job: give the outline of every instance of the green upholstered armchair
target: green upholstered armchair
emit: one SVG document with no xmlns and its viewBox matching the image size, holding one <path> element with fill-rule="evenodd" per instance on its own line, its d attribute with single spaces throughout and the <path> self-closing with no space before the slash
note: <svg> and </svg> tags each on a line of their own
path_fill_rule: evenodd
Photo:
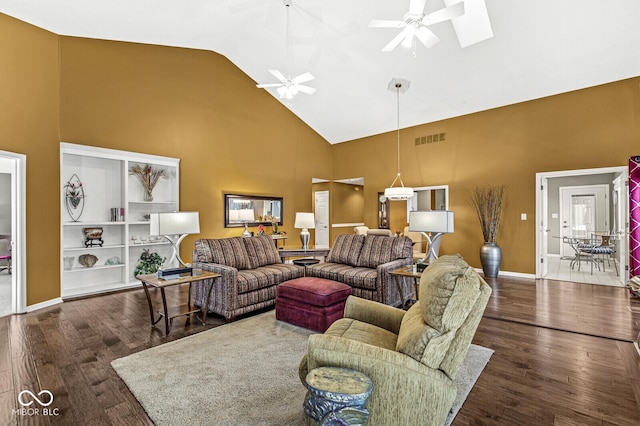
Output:
<svg viewBox="0 0 640 426">
<path fill-rule="evenodd" d="M 300 365 L 300 377 L 303 382 L 309 370 L 322 366 L 339 366 L 363 372 L 373 380 L 373 392 L 367 406 L 371 414 L 368 425 L 443 425 L 455 399 L 456 388 L 453 381 L 470 345 L 491 293 L 491 287 L 458 255 L 440 257 L 425 270 L 420 281 L 420 300 L 406 312 L 380 303 L 351 296 L 347 300 L 344 318 L 334 322 L 326 332 L 309 336 L 308 351 Z"/>
</svg>

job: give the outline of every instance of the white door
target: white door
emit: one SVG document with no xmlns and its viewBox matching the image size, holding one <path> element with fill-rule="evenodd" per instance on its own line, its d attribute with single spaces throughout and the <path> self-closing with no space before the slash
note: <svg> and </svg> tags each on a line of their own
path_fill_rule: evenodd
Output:
<svg viewBox="0 0 640 426">
<path fill-rule="evenodd" d="M 317 191 L 314 193 L 315 203 L 315 217 L 316 221 L 315 236 L 315 248 L 329 248 L 329 191 Z"/>
<path fill-rule="evenodd" d="M 601 232 L 605 233 L 610 231 L 608 193 L 608 185 L 590 185 L 586 186 L 560 187 L 560 203 L 561 237 L 590 238 L 594 232 Z M 573 255 L 572 250 L 567 244 L 561 244 L 561 256 L 569 256 Z"/>
</svg>

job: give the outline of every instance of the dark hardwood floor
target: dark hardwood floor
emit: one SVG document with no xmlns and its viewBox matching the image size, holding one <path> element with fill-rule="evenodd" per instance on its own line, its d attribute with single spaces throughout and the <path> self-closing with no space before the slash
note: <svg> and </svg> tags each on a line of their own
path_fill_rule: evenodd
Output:
<svg viewBox="0 0 640 426">
<path fill-rule="evenodd" d="M 494 291 L 473 342 L 494 349 L 495 353 L 454 421 L 454 425 L 640 425 L 640 358 L 632 342 L 640 331 L 640 301 L 631 299 L 626 289 L 556 281 L 499 278 L 489 281 Z M 33 424 L 90 425 L 147 425 L 152 424 L 139 404 L 110 366 L 111 360 L 223 324 L 221 317 L 209 316 L 207 326 L 177 318 L 169 335 L 165 337 L 164 331 L 151 327 L 146 299 L 141 289 L 67 302 L 27 314 L 0 318 L 0 425 Z M 55 415 L 16 415 L 18 393 L 24 390 L 38 392 L 48 389 L 54 396 Z M 186 301 L 185 287 L 166 289 L 171 303 Z"/>
</svg>

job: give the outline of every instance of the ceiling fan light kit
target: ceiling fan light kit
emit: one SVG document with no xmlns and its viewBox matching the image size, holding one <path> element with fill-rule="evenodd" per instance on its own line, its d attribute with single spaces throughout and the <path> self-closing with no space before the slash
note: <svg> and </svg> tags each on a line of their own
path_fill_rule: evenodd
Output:
<svg viewBox="0 0 640 426">
<path fill-rule="evenodd" d="M 383 195 L 388 199 L 394 201 L 407 200 L 414 196 L 414 190 L 410 187 L 405 187 L 401 177 L 400 166 L 400 106 L 399 102 L 400 94 L 406 92 L 410 85 L 410 81 L 402 78 L 393 78 L 388 84 L 387 89 L 396 92 L 397 108 L 397 174 L 390 187 L 386 188 Z M 401 186 L 394 186 L 397 182 Z"/>
<path fill-rule="evenodd" d="M 407 48 L 415 47 L 415 39 L 419 40 L 426 48 L 431 48 L 440 41 L 439 37 L 427 27 L 444 21 L 451 21 L 461 46 L 465 47 L 493 37 L 491 26 L 486 7 L 485 0 L 444 0 L 446 7 L 427 14 L 423 11 L 427 0 L 410 0 L 409 11 L 403 16 L 402 20 L 388 20 L 372 19 L 369 24 L 369 28 L 394 28 L 402 30 L 389 43 L 382 48 L 382 52 L 390 52 L 400 45 Z"/>
<path fill-rule="evenodd" d="M 256 84 L 256 88 L 275 88 L 278 94 L 280 99 L 291 100 L 299 92 L 312 95 L 317 89 L 301 84 L 316 79 L 311 73 L 306 72 L 293 78 L 290 77 L 289 70 L 289 52 L 290 48 L 289 23 L 289 10 L 292 4 L 292 0 L 282 0 L 286 10 L 286 34 L 285 38 L 286 50 L 287 74 L 286 76 L 278 70 L 268 70 L 272 75 L 278 79 L 279 83 Z"/>
</svg>

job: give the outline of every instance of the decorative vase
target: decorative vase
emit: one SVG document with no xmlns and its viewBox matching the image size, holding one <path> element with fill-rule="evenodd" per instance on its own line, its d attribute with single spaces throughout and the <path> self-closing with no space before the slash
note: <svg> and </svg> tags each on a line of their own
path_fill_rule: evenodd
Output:
<svg viewBox="0 0 640 426">
<path fill-rule="evenodd" d="M 147 187 L 145 187 L 144 192 L 144 201 L 148 201 L 149 202 L 153 201 L 153 193 L 152 195 L 153 188 Z"/>
<path fill-rule="evenodd" d="M 484 243 L 480 250 L 480 259 L 484 275 L 486 277 L 494 278 L 497 277 L 500 269 L 501 259 L 501 250 L 497 243 L 493 242 L 484 242 Z"/>
</svg>

